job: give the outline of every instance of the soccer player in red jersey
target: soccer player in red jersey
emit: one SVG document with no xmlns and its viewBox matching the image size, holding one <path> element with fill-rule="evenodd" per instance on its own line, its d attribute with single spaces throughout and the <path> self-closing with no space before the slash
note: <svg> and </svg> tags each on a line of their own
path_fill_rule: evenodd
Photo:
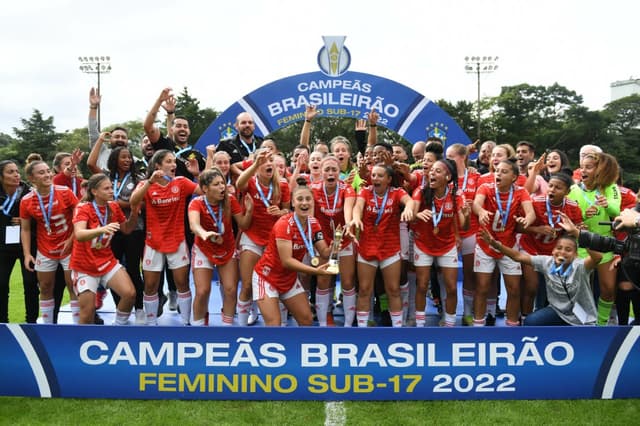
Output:
<svg viewBox="0 0 640 426">
<path fill-rule="evenodd" d="M 207 309 L 209 301 L 213 268 L 217 267 L 221 285 L 224 290 L 223 298 L 222 325 L 228 326 L 232 325 L 235 312 L 237 296 L 238 272 L 232 218 L 236 220 L 240 228 L 246 229 L 250 222 L 253 209 L 253 204 L 250 197 L 245 198 L 245 214 L 235 197 L 229 193 L 223 172 L 215 167 L 200 173 L 199 184 L 204 195 L 194 198 L 189 205 L 189 224 L 196 237 L 192 251 L 192 267 L 196 293 L 193 305 L 193 320 L 190 325 L 198 326 L 206 324 Z"/>
<path fill-rule="evenodd" d="M 508 247 L 514 247 L 516 243 L 516 224 L 520 225 L 526 229 L 535 219 L 535 215 L 528 192 L 515 184 L 519 172 L 516 163 L 509 160 L 505 160 L 498 163 L 495 169 L 495 182 L 491 184 L 484 184 L 478 188 L 473 205 L 473 210 L 478 216 L 480 226 L 487 229 L 493 238 Z M 484 326 L 488 291 L 491 284 L 492 275 L 497 264 L 504 277 L 505 284 L 507 291 L 507 314 L 506 325 L 511 326 L 519 325 L 520 299 L 520 277 L 522 273 L 520 264 L 512 260 L 488 245 L 486 241 L 477 238 L 477 244 L 475 252 L 476 292 L 474 302 L 474 326 Z M 516 216 L 522 210 L 526 216 Z"/>
<path fill-rule="evenodd" d="M 413 196 L 415 203 L 415 212 L 417 220 L 413 223 L 414 239 L 414 263 L 416 271 L 416 326 L 421 327 L 425 325 L 425 312 L 427 291 L 432 268 L 435 259 L 440 267 L 443 277 L 446 290 L 446 301 L 443 326 L 454 327 L 456 319 L 458 259 L 458 251 L 456 245 L 456 240 L 458 236 L 458 226 L 463 229 L 468 227 L 470 207 L 464 203 L 462 196 L 458 194 L 457 173 L 455 162 L 451 160 L 440 160 L 433 165 L 429 173 L 429 179 L 427 185 L 414 191 Z"/>
<path fill-rule="evenodd" d="M 263 254 L 273 227 L 278 219 L 289 212 L 290 196 L 289 187 L 286 180 L 280 176 L 275 167 L 273 160 L 273 153 L 267 149 L 259 149 L 254 161 L 239 177 L 237 183 L 238 191 L 249 194 L 254 204 L 253 216 L 249 228 L 243 232 L 239 242 L 240 248 L 239 266 L 242 283 L 237 305 L 238 321 L 240 325 L 247 325 L 249 321 L 249 313 L 252 301 L 252 272 L 257 262 Z"/>
<path fill-rule="evenodd" d="M 94 174 L 88 181 L 85 196 L 77 206 L 73 218 L 75 242 L 72 250 L 70 264 L 74 286 L 80 306 L 80 324 L 93 324 L 95 312 L 95 295 L 99 285 L 110 288 L 121 297 L 117 307 L 115 325 L 126 325 L 135 301 L 136 291 L 130 276 L 114 256 L 110 246 L 111 241 L 117 230 L 127 235 L 136 228 L 138 215 L 137 210 L 132 210 L 130 217 L 127 219 L 114 197 L 114 189 L 109 177 L 103 174 Z"/>
<path fill-rule="evenodd" d="M 552 174 L 548 184 L 547 196 L 537 196 L 532 198 L 532 203 L 536 218 L 534 222 L 527 229 L 520 239 L 521 250 L 529 255 L 551 255 L 559 237 L 564 232 L 561 224 L 561 213 L 565 213 L 574 224 L 581 226 L 583 221 L 581 209 L 576 202 L 566 198 L 573 183 L 572 177 L 565 173 Z M 540 282 L 538 273 L 528 264 L 522 264 L 524 284 L 521 295 L 521 313 L 523 318 L 533 312 L 533 304 Z"/>
<path fill-rule="evenodd" d="M 73 241 L 73 229 L 72 224 L 73 210 L 78 201 L 72 190 L 65 186 L 60 186 L 52 184 L 52 174 L 48 165 L 42 161 L 35 161 L 28 164 L 26 173 L 34 188 L 31 192 L 22 199 L 20 206 L 21 230 L 21 241 L 23 249 L 25 268 L 30 271 L 36 270 L 40 289 L 40 309 L 43 323 L 53 323 L 54 300 L 53 293 L 56 271 L 59 264 L 64 268 L 65 279 L 70 296 L 70 302 L 73 320 L 77 324 L 79 317 L 79 307 L 76 295 L 73 289 L 69 267 L 70 253 Z M 36 238 L 37 254 L 35 259 L 31 253 L 31 219 L 36 221 Z"/>
<path fill-rule="evenodd" d="M 459 235 L 461 240 L 460 247 L 463 265 L 463 310 L 462 325 L 469 326 L 473 325 L 473 303 L 475 288 L 475 276 L 473 271 L 474 261 L 474 255 L 476 243 L 476 234 L 479 228 L 477 217 L 474 213 L 470 215 L 469 225 L 467 229 L 459 229 Z M 468 169 L 466 165 L 468 156 L 467 147 L 458 143 L 448 147 L 446 153 L 447 158 L 455 161 L 458 178 L 458 193 L 463 197 L 464 205 L 471 208 L 479 184 L 478 181 L 481 175 L 477 171 Z"/>
<path fill-rule="evenodd" d="M 293 191 L 292 202 L 293 212 L 278 219 L 274 226 L 263 255 L 254 268 L 252 277 L 253 299 L 257 302 L 266 326 L 280 326 L 281 320 L 279 301 L 283 303 L 300 326 L 311 326 L 312 316 L 305 290 L 299 280 L 297 273 L 320 275 L 333 275 L 327 270 L 328 262 L 321 265 L 320 258 L 327 259 L 331 251 L 325 241 L 320 223 L 312 216 L 314 210 L 313 193 L 306 185 L 300 185 Z M 311 266 L 306 265 L 302 261 L 306 254 L 310 254 Z"/>
<path fill-rule="evenodd" d="M 325 240 L 330 247 L 334 244 L 334 234 L 337 228 L 344 230 L 346 224 L 351 222 L 352 212 L 356 197 L 353 187 L 339 180 L 340 166 L 338 159 L 332 155 L 326 157 L 321 163 L 322 175 L 322 181 L 313 183 L 311 187 L 314 196 L 315 212 L 315 217 L 321 225 Z M 338 252 L 339 266 L 343 299 L 345 326 L 350 328 L 355 318 L 356 295 L 355 284 L 355 271 L 356 265 L 353 246 L 351 239 L 344 235 Z M 331 300 L 331 278 L 327 276 L 319 276 L 315 295 L 316 305 L 316 312 L 320 326 L 327 326 L 327 313 Z"/>
<path fill-rule="evenodd" d="M 146 180 L 140 182 L 131 196 L 130 203 L 133 209 L 143 201 L 145 202 L 146 223 L 146 240 L 142 266 L 145 285 L 144 303 L 147 325 L 157 325 L 158 297 L 158 289 L 165 259 L 173 275 L 177 290 L 178 304 L 183 324 L 189 324 L 192 298 L 188 280 L 189 255 L 185 238 L 184 213 L 187 201 L 192 194 L 200 192 L 198 185 L 185 177 L 175 175 L 176 167 L 176 155 L 168 150 L 158 150 L 150 160 Z M 189 161 L 189 171 L 196 177 L 199 173 L 196 159 Z"/>
<path fill-rule="evenodd" d="M 357 269 L 359 282 L 359 291 L 357 303 L 357 321 L 359 327 L 366 327 L 369 315 L 370 303 L 377 267 L 381 269 L 386 293 L 389 300 L 390 313 L 393 327 L 401 327 L 403 316 L 400 292 L 400 274 L 401 270 L 400 247 L 400 221 L 409 221 L 413 220 L 414 202 L 404 189 L 392 187 L 393 171 L 390 166 L 376 165 L 372 170 L 371 177 L 372 185 L 360 190 L 353 211 L 353 217 L 349 227 L 349 232 L 352 236 L 360 231 Z M 404 204 L 404 210 L 400 209 Z"/>
</svg>

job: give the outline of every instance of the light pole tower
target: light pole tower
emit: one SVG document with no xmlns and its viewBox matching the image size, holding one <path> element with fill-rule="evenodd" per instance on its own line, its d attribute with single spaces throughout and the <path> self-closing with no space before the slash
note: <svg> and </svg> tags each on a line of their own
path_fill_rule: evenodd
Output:
<svg viewBox="0 0 640 426">
<path fill-rule="evenodd" d="M 101 79 L 100 78 L 101 74 L 105 74 L 111 72 L 110 56 L 92 56 L 90 57 L 78 57 L 81 64 L 79 68 L 83 73 L 92 74 L 97 74 L 97 89 L 100 94 Z M 97 120 L 98 130 L 101 130 L 100 119 L 100 110 L 101 106 L 99 103 L 97 111 Z"/>
<path fill-rule="evenodd" d="M 498 60 L 498 56 L 493 57 L 491 56 L 467 56 L 465 59 L 465 72 L 477 75 L 477 139 L 481 140 L 481 106 L 480 75 L 483 73 L 491 73 L 498 68 L 497 62 Z"/>
</svg>

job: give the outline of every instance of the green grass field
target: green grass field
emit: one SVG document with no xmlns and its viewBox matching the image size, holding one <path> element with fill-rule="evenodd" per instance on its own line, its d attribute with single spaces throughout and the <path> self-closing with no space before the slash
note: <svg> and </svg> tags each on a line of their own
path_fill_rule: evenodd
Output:
<svg viewBox="0 0 640 426">
<path fill-rule="evenodd" d="M 624 400 L 503 401 L 454 401 L 364 402 L 350 401 L 344 403 L 343 423 L 326 423 L 325 403 L 292 401 L 281 402 L 214 401 L 175 401 L 102 400 L 90 399 L 49 399 L 10 397 L 0 397 L 0 425 L 78 425 L 83 424 L 118 425 L 124 424 L 153 425 L 171 424 L 200 425 L 215 423 L 219 425 L 303 425 L 308 426 L 330 424 L 363 425 L 422 425 L 426 424 L 449 425 L 530 425 L 553 424 L 580 425 L 634 425 L 640 414 L 640 401 L 636 399 Z M 24 321 L 24 304 L 19 270 L 15 269 L 11 281 L 9 314 L 11 323 Z M 549 383 L 549 387 L 562 384 Z"/>
</svg>

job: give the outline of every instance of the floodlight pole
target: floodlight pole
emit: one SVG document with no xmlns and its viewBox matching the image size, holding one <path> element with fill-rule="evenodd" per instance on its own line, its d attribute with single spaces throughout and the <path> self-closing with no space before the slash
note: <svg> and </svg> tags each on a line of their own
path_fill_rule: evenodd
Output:
<svg viewBox="0 0 640 426">
<path fill-rule="evenodd" d="M 100 88 L 101 86 L 101 74 L 108 73 L 111 71 L 110 56 L 93 56 L 91 57 L 80 57 L 78 58 L 81 64 L 79 68 L 82 72 L 89 74 L 97 74 L 97 91 L 101 94 Z M 97 123 L 99 132 L 101 128 L 100 115 L 101 117 L 101 104 L 98 104 L 97 113 Z"/>
<path fill-rule="evenodd" d="M 497 63 L 498 57 L 486 56 L 467 56 L 465 59 L 465 69 L 467 73 L 475 73 L 477 76 L 477 140 L 481 140 L 481 82 L 480 73 L 490 73 L 494 71 L 498 68 Z"/>
</svg>

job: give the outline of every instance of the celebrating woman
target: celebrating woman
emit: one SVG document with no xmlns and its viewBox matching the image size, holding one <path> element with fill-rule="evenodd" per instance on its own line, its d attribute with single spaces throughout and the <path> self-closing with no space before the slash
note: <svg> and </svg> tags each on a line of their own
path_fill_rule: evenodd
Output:
<svg viewBox="0 0 640 426">
<path fill-rule="evenodd" d="M 89 180 L 83 202 L 79 203 L 75 211 L 73 221 L 76 242 L 73 246 L 70 263 L 74 285 L 80 306 L 80 324 L 93 324 L 95 312 L 95 295 L 99 285 L 116 292 L 120 299 L 117 306 L 115 324 L 126 325 L 136 298 L 136 290 L 129 276 L 115 257 L 110 246 L 112 239 L 118 231 L 128 235 L 137 226 L 138 218 L 137 210 L 133 210 L 128 220 L 114 197 L 114 189 L 109 177 L 103 174 L 94 174 Z"/>
<path fill-rule="evenodd" d="M 235 238 L 232 225 L 232 217 L 242 229 L 246 229 L 251 221 L 253 206 L 250 196 L 245 198 L 246 212 L 242 215 L 242 208 L 234 196 L 230 195 L 223 172 L 215 167 L 202 172 L 198 182 L 204 195 L 194 198 L 189 205 L 189 224 L 196 237 L 192 251 L 192 267 L 196 292 L 193 305 L 193 320 L 190 325 L 198 326 L 206 324 L 213 268 L 217 267 L 223 291 L 222 325 L 232 325 L 236 306 L 238 277 L 237 260 L 235 256 Z"/>
<path fill-rule="evenodd" d="M 425 326 L 425 315 L 426 299 L 431 269 L 435 259 L 439 266 L 443 276 L 447 296 L 443 324 L 449 327 L 454 327 L 456 319 L 458 259 L 458 253 L 456 245 L 456 239 L 458 235 L 458 223 L 461 228 L 468 228 L 470 207 L 464 203 L 462 196 L 457 194 L 458 186 L 458 177 L 455 163 L 451 160 L 440 160 L 435 163 L 430 170 L 428 184 L 421 188 L 416 189 L 413 195 L 417 220 L 413 225 L 415 246 L 414 251 L 414 263 L 416 271 L 416 326 Z"/>
<path fill-rule="evenodd" d="M 322 181 L 313 183 L 311 187 L 314 195 L 315 217 L 320 222 L 325 239 L 331 248 L 333 246 L 336 230 L 345 228 L 345 224 L 351 223 L 352 211 L 356 196 L 352 187 L 339 180 L 339 160 L 333 156 L 328 156 L 321 163 Z M 352 242 L 345 234 L 339 246 L 335 248 L 339 262 L 340 284 L 342 289 L 345 327 L 351 327 L 355 317 L 356 294 L 355 285 L 355 273 L 356 263 Z M 316 312 L 320 326 L 327 326 L 327 311 L 331 302 L 331 293 L 332 287 L 331 278 L 327 276 L 319 276 L 315 295 L 316 305 Z"/>
<path fill-rule="evenodd" d="M 189 255 L 185 239 L 184 212 L 188 198 L 194 193 L 200 193 L 198 185 L 185 177 L 175 175 L 176 167 L 176 156 L 169 150 L 159 150 L 152 156 L 147 173 L 147 179 L 140 183 L 131 196 L 130 202 L 133 210 L 145 201 L 146 225 L 146 237 L 142 268 L 144 277 L 144 303 L 147 325 L 157 325 L 157 316 L 159 300 L 158 289 L 163 268 L 166 260 L 171 271 L 178 291 L 178 304 L 183 324 L 189 324 L 192 298 L 188 280 Z M 200 172 L 194 158 L 189 164 L 189 171 L 196 176 Z"/>
<path fill-rule="evenodd" d="M 516 244 L 516 224 L 520 225 L 526 229 L 535 219 L 535 215 L 528 192 L 521 187 L 515 185 L 518 175 L 518 167 L 515 162 L 504 160 L 495 165 L 495 182 L 491 184 L 484 184 L 478 189 L 473 205 L 473 210 L 478 216 L 480 226 L 486 228 L 492 237 L 504 245 L 513 248 Z M 488 245 L 485 241 L 478 239 L 475 254 L 476 289 L 474 303 L 474 326 L 485 326 L 485 316 L 487 304 L 487 297 L 493 273 L 497 264 L 503 275 L 507 292 L 507 316 L 506 325 L 511 326 L 519 326 L 520 300 L 520 277 L 522 273 L 520 265 Z M 517 216 L 522 209 L 524 216 Z"/>
<path fill-rule="evenodd" d="M 392 323 L 394 327 L 402 327 L 403 308 L 400 293 L 400 274 L 401 270 L 400 247 L 400 222 L 413 220 L 414 202 L 403 189 L 391 187 L 394 172 L 389 166 L 377 165 L 372 169 L 371 177 L 372 185 L 361 190 L 358 195 L 349 229 L 350 235 L 360 232 L 359 248 L 357 270 L 359 281 L 359 290 L 357 304 L 357 321 L 359 327 L 366 327 L 369 316 L 370 301 L 377 269 L 381 269 L 386 293 L 388 297 Z M 404 210 L 400 211 L 403 204 Z"/>
<path fill-rule="evenodd" d="M 281 178 L 275 168 L 273 161 L 273 153 L 267 149 L 259 149 L 254 161 L 239 177 L 237 183 L 238 191 L 248 193 L 254 202 L 254 208 L 251 223 L 248 229 L 244 231 L 240 239 L 240 273 L 242 285 L 238 299 L 238 321 L 240 325 L 248 325 L 252 297 L 252 272 L 256 264 L 263 254 L 268 241 L 270 232 L 278 219 L 287 213 L 290 200 L 290 194 L 288 185 L 285 179 Z"/>
<path fill-rule="evenodd" d="M 582 211 L 584 223 L 589 231 L 600 235 L 609 237 L 613 236 L 611 226 L 598 224 L 602 222 L 607 222 L 620 214 L 621 197 L 616 182 L 618 178 L 619 170 L 618 163 L 614 157 L 605 153 L 589 153 L 580 159 L 581 183 L 573 186 L 567 198 L 577 201 Z M 600 296 L 597 303 L 598 311 L 598 325 L 606 325 L 614 302 L 616 281 L 616 269 L 610 267 L 615 255 L 611 252 L 606 252 L 597 267 L 597 271 L 600 290 Z M 579 248 L 578 252 L 580 257 L 587 257 L 586 249 Z"/>
<path fill-rule="evenodd" d="M 21 229 L 20 233 L 23 250 L 25 268 L 30 271 L 36 271 L 40 288 L 40 310 L 43 323 L 53 323 L 54 302 L 53 293 L 56 271 L 59 264 L 63 267 L 67 288 L 69 292 L 72 317 L 75 324 L 79 320 L 79 307 L 76 295 L 73 290 L 69 265 L 73 237 L 72 218 L 74 209 L 78 201 L 72 190 L 65 186 L 54 185 L 52 181 L 52 174 L 48 165 L 42 161 L 33 161 L 26 167 L 26 174 L 35 188 L 21 200 L 20 209 Z M 36 239 L 37 253 L 35 259 L 31 253 L 31 219 L 36 221 Z"/>
<path fill-rule="evenodd" d="M 253 297 L 257 302 L 266 326 L 277 326 L 281 324 L 279 301 L 282 302 L 300 326 L 311 326 L 312 316 L 305 290 L 297 278 L 297 273 L 317 275 L 333 275 L 327 269 L 328 263 L 321 264 L 320 258 L 327 259 L 331 251 L 325 242 L 320 224 L 312 215 L 314 210 L 313 193 L 306 185 L 299 185 L 293 192 L 292 200 L 293 212 L 278 219 L 269 238 L 265 252 L 255 266 L 252 279 Z M 311 259 L 311 266 L 306 265 L 302 261 L 307 252 Z"/>
</svg>

